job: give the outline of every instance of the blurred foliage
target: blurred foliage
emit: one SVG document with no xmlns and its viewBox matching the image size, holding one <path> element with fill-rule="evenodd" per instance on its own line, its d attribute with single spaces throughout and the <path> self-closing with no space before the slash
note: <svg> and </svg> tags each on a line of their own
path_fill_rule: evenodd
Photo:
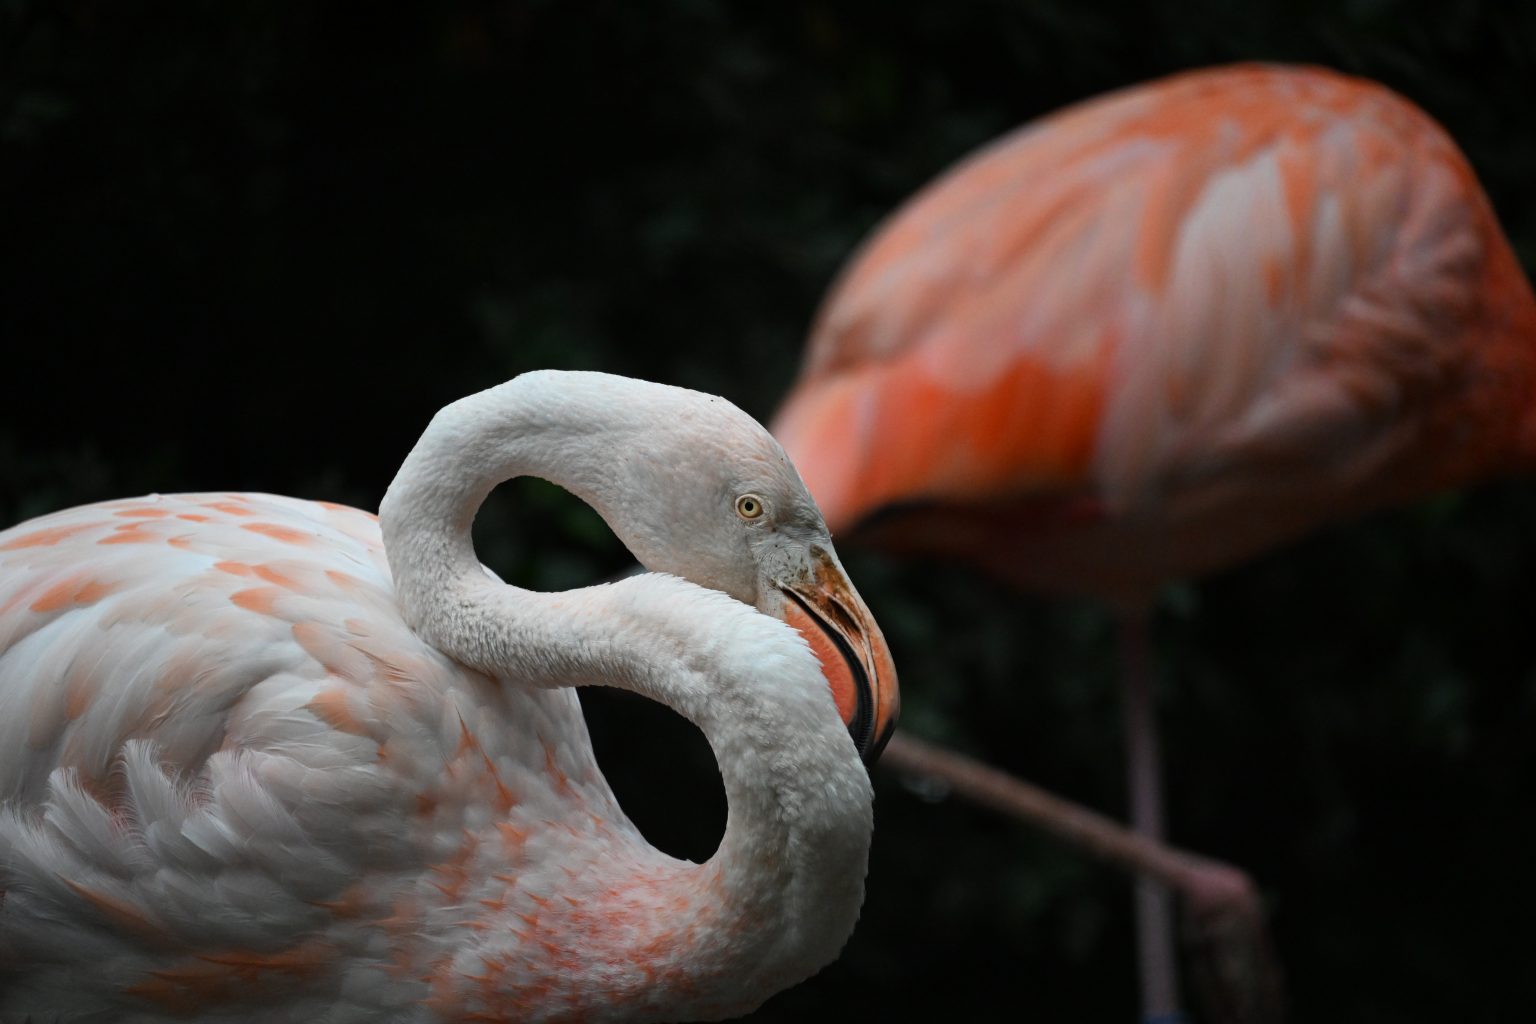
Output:
<svg viewBox="0 0 1536 1024">
<path fill-rule="evenodd" d="M 894 2 L 412 3 L 392 5 L 0 1 L 0 522 L 122 493 L 217 488 L 267 490 L 375 505 L 396 464 L 436 407 L 534 366 L 592 367 L 717 391 L 764 418 L 790 381 L 813 306 L 852 247 L 877 219 L 969 147 L 1062 104 L 1178 69 L 1247 58 L 1316 62 L 1386 81 L 1441 118 L 1477 166 L 1527 268 L 1536 265 L 1536 5 L 1430 0 Z M 1174 836 L 1251 869 L 1271 900 L 1297 1021 L 1525 1020 L 1536 1010 L 1527 921 L 1536 904 L 1536 653 L 1536 489 L 1523 482 L 1489 486 L 1329 531 L 1228 575 L 1171 589 L 1157 620 Z M 1127 881 L 1033 833 L 883 775 L 866 915 L 842 961 L 763 1008 L 756 1021 L 944 1014 L 952 1019 L 1133 1020 L 1134 998 Z M 1097 606 L 1022 598 L 960 571 L 850 556 L 850 569 L 887 631 L 903 672 L 909 725 L 1105 809 L 1123 802 L 1111 622 Z M 600 694 L 590 703 L 593 734 L 625 805 L 666 848 L 700 858 L 717 842 L 724 808 L 703 741 L 663 710 Z M 523 482 L 501 489 L 478 523 L 486 561 L 516 582 L 562 588 L 624 570 L 627 556 L 593 515 L 557 489 Z"/>
</svg>

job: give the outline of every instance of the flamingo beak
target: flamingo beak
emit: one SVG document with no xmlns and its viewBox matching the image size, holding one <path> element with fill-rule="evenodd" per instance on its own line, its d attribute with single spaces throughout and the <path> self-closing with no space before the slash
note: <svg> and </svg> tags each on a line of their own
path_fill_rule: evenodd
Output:
<svg viewBox="0 0 1536 1024">
<path fill-rule="evenodd" d="M 819 547 L 812 547 L 812 571 L 807 580 L 779 584 L 788 599 L 784 605 L 784 619 L 804 636 L 819 660 L 840 713 L 864 762 L 872 765 L 893 733 L 899 710 L 899 691 L 894 664 L 882 633 L 834 554 Z"/>
</svg>

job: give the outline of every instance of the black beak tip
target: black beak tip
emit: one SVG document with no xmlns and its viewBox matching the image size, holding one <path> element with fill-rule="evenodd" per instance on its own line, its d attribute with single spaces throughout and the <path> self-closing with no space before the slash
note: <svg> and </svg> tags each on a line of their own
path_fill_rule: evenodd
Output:
<svg viewBox="0 0 1536 1024">
<path fill-rule="evenodd" d="M 894 733 L 895 722 L 889 721 L 879 735 L 873 737 L 860 747 L 861 758 L 866 767 L 872 767 L 879 758 Z"/>
</svg>

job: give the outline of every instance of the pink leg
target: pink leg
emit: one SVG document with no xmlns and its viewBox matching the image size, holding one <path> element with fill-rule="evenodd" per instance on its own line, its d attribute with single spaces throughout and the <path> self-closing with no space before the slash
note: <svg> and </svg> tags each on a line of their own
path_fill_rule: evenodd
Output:
<svg viewBox="0 0 1536 1024">
<path fill-rule="evenodd" d="M 1104 815 L 1075 804 L 974 759 L 914 737 L 898 729 L 881 758 L 882 768 L 943 780 L 957 796 L 1043 830 L 1090 855 L 1156 882 L 1180 895 L 1185 916 L 1191 971 L 1209 1024 L 1278 1024 L 1283 1018 L 1282 978 L 1267 935 L 1264 910 L 1256 888 L 1244 873 L 1225 864 L 1167 846 L 1131 830 Z"/>
<path fill-rule="evenodd" d="M 1126 739 L 1127 774 L 1133 830 L 1150 841 L 1162 845 L 1165 834 L 1160 753 L 1150 660 L 1148 615 L 1145 608 L 1120 612 L 1121 683 Z M 1143 873 L 1136 878 L 1135 899 L 1138 958 L 1144 1024 L 1170 1024 L 1181 1019 L 1172 894 L 1164 883 Z"/>
</svg>

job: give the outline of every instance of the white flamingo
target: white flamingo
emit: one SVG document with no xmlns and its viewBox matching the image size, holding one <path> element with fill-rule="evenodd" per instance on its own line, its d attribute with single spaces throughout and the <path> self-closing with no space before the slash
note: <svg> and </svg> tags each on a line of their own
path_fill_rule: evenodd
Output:
<svg viewBox="0 0 1536 1024">
<path fill-rule="evenodd" d="M 653 1020 L 720 1018 L 745 1012 L 834 959 L 858 917 L 872 825 L 871 787 L 860 757 L 877 753 L 897 713 L 896 678 L 881 634 L 840 567 L 819 512 L 778 444 L 749 417 L 718 397 L 599 374 L 536 372 L 450 405 L 437 415 L 392 482 L 377 519 L 351 508 L 267 495 L 156 495 L 62 511 L 0 532 L 0 1018 L 147 1021 Z M 624 688 L 669 705 L 701 728 L 717 756 L 730 810 L 719 852 L 699 866 L 654 850 L 624 815 L 596 766 L 573 687 L 590 683 Z M 476 560 L 469 531 L 477 508 L 496 483 L 524 474 L 553 480 L 591 504 L 651 573 L 563 594 L 531 592 L 497 582 Z"/>
</svg>

